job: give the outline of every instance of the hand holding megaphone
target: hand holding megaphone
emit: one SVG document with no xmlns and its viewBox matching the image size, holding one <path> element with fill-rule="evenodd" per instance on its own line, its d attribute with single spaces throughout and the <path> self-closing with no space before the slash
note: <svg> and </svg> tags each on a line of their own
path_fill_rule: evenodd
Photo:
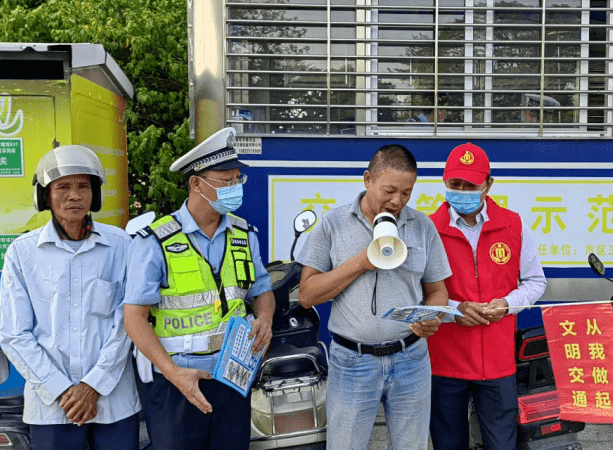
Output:
<svg viewBox="0 0 614 451">
<path fill-rule="evenodd" d="M 389 213 L 385 212 L 377 215 L 373 221 L 373 240 L 367 249 L 367 255 L 370 262 L 379 269 L 393 269 L 399 266 L 406 260 L 407 254 L 407 248 L 404 242 L 398 236 L 398 230 L 395 217 Z"/>
</svg>

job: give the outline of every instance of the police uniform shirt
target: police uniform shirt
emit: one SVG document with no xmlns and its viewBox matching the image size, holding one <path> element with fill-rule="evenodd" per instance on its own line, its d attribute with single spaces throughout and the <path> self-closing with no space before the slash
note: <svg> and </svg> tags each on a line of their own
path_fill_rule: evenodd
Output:
<svg viewBox="0 0 614 451">
<path fill-rule="evenodd" d="M 167 278 L 166 266 L 162 250 L 154 235 L 144 238 L 137 234 L 132 243 L 129 250 L 125 303 L 135 305 L 154 305 L 160 302 L 160 285 Z M 221 267 L 226 243 L 226 229 L 233 230 L 227 215 L 222 215 L 219 225 L 212 238 L 208 237 L 199 227 L 188 210 L 186 200 L 180 209 L 172 214 L 182 226 L 182 232 L 186 234 L 197 251 L 202 251 L 204 257 L 211 265 L 214 272 L 218 273 Z M 270 277 L 261 260 L 258 238 L 254 231 L 249 231 L 249 238 L 250 248 L 255 269 L 255 281 L 246 296 L 255 298 L 261 294 L 271 290 Z M 198 368 L 212 373 L 218 353 L 213 356 L 184 356 L 177 354 L 172 357 L 179 366 L 186 366 L 185 359 L 191 359 L 190 365 L 197 365 Z M 196 238 L 197 245 L 193 244 Z"/>
</svg>

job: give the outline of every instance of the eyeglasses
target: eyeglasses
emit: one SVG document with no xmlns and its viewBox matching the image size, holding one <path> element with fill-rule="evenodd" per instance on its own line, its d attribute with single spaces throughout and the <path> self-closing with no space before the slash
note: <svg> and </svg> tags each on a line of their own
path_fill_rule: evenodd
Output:
<svg viewBox="0 0 614 451">
<path fill-rule="evenodd" d="M 214 178 L 202 176 L 199 177 L 203 178 L 218 182 L 219 183 L 224 184 L 227 186 L 232 186 L 241 185 L 245 184 L 248 178 L 249 177 L 245 174 L 240 174 L 238 178 L 229 181 L 223 180 L 219 180 Z"/>
</svg>

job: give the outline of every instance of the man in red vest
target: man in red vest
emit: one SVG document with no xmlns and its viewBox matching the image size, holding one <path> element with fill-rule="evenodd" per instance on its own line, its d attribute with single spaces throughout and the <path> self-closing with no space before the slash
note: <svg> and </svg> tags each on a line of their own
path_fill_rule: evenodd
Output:
<svg viewBox="0 0 614 451">
<path fill-rule="evenodd" d="M 443 178 L 446 189 L 446 202 L 431 216 L 441 236 L 453 273 L 445 282 L 449 295 L 449 305 L 458 308 L 464 315 L 441 325 L 438 332 L 428 339 L 432 370 L 432 401 L 430 431 L 435 449 L 469 449 L 468 404 L 471 395 L 476 407 L 485 447 L 489 449 L 516 449 L 517 390 L 516 385 L 515 342 L 516 318 L 513 307 L 532 304 L 545 292 L 546 280 L 528 228 L 518 214 L 500 206 L 487 195 L 494 182 L 490 174 L 490 162 L 483 149 L 467 142 L 453 149 L 447 160 Z"/>
</svg>

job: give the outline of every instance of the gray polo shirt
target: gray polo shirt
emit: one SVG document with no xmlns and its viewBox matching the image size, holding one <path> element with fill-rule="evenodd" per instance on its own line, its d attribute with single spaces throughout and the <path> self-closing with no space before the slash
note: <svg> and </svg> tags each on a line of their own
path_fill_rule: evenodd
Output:
<svg viewBox="0 0 614 451">
<path fill-rule="evenodd" d="M 400 238 L 407 244 L 408 254 L 406 261 L 396 269 L 388 270 L 367 271 L 362 274 L 333 300 L 328 327 L 330 331 L 360 343 L 374 344 L 401 339 L 411 332 L 406 323 L 381 318 L 390 308 L 421 304 L 425 300 L 421 283 L 432 283 L 444 280 L 452 274 L 440 237 L 432 221 L 424 214 L 405 206 L 399 215 L 397 222 Z M 302 264 L 323 272 L 330 271 L 356 255 L 371 243 L 373 230 L 360 209 L 360 199 L 365 195 L 363 190 L 351 204 L 336 208 L 326 213 L 310 234 L 297 259 Z M 372 314 L 371 306 L 376 278 L 378 272 L 376 295 L 376 315 Z"/>
</svg>

